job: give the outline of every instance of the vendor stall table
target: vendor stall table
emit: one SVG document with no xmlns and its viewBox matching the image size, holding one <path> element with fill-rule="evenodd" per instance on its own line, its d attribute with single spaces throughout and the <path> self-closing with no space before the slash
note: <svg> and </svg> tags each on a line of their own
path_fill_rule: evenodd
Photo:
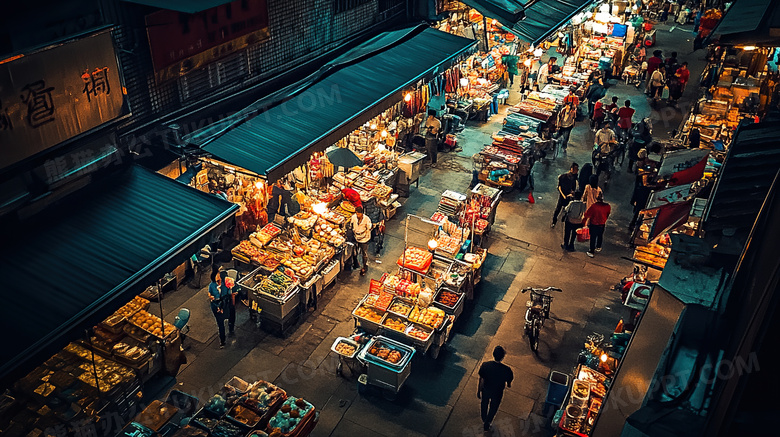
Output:
<svg viewBox="0 0 780 437">
<path fill-rule="evenodd" d="M 410 187 L 413 182 L 419 188 L 419 178 L 422 171 L 423 161 L 428 155 L 418 152 L 410 152 L 399 157 L 398 161 L 399 169 L 401 172 L 398 179 L 397 186 L 400 196 L 408 197 Z"/>
</svg>

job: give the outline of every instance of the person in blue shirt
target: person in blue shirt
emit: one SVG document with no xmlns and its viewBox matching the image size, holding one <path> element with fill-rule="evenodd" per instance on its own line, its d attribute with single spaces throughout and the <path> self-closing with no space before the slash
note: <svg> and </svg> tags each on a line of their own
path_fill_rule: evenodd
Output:
<svg viewBox="0 0 780 437">
<path fill-rule="evenodd" d="M 208 294 L 211 304 L 211 309 L 217 322 L 219 333 L 220 345 L 220 349 L 224 348 L 226 340 L 224 323 L 229 311 L 229 300 L 231 296 L 229 289 L 223 285 L 222 281 L 221 274 L 217 269 L 211 272 L 211 281 L 208 290 Z M 231 324 L 231 333 L 234 327 Z"/>
</svg>

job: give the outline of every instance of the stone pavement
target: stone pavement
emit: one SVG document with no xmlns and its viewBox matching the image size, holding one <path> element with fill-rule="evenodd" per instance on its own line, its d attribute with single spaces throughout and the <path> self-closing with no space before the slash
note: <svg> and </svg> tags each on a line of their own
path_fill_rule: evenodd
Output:
<svg viewBox="0 0 780 437">
<path fill-rule="evenodd" d="M 496 131 L 503 117 L 498 115 L 487 123 L 472 124 L 458 137 L 463 150 L 456 154 L 440 154 L 437 168 L 428 170 L 388 226 L 384 254 L 375 260 L 366 276 L 342 272 L 335 285 L 324 291 L 317 311 L 310 311 L 285 339 L 267 334 L 249 320 L 245 310 L 239 311 L 236 336 L 228 338 L 228 346 L 221 351 L 203 292 L 183 287 L 164 296 L 170 322 L 182 305 L 192 310 L 199 334 L 189 339 L 188 364 L 182 367 L 173 387 L 205 400 L 232 376 L 273 381 L 290 393 L 310 400 L 322 413 L 312 436 L 551 436 L 550 420 L 542 416 L 550 370 L 572 372 L 585 337 L 592 332 L 610 333 L 620 318 L 628 315 L 611 286 L 630 271 L 627 224 L 631 216 L 630 197 L 633 178 L 623 170 L 604 193 L 613 210 L 605 236 L 605 250 L 592 259 L 585 256 L 585 246 L 579 242 L 575 253 L 561 251 L 562 225 L 552 230 L 549 225 L 554 206 L 556 179 L 573 162 L 589 162 L 593 135 L 582 122 L 573 132 L 568 154 L 549 162 L 538 162 L 534 168 L 536 204 L 527 202 L 527 192 L 505 194 L 499 207 L 481 285 L 454 327 L 451 339 L 437 359 L 417 355 L 412 364 L 412 375 L 395 399 L 374 390 L 358 394 L 356 379 L 345 367 L 344 378 L 334 374 L 338 360 L 329 350 L 335 338 L 353 332 L 352 310 L 368 288 L 369 279 L 391 270 L 403 247 L 404 227 L 401 219 L 410 213 L 428 217 L 435 211 L 442 190 L 466 191 L 471 179 L 471 157 Z M 515 381 L 505 394 L 492 431 L 483 434 L 476 391 L 480 362 L 491 359 L 492 348 L 500 343 L 508 351 L 505 361 L 514 371 Z M 565 290 L 553 301 L 551 318 L 542 330 L 538 354 L 533 354 L 522 334 L 526 298 L 518 292 L 524 286 L 557 286 Z M 652 111 L 638 89 L 619 84 L 607 93 L 631 99 L 640 116 L 651 115 L 657 122 L 656 134 L 663 135 L 677 127 L 683 111 Z M 684 30 L 659 27 L 658 44 L 676 47 L 691 46 L 690 25 Z M 692 86 L 704 65 L 680 48 L 680 58 L 692 63 Z M 696 88 L 690 86 L 680 106 L 694 99 Z M 512 90 L 508 104 L 520 98 L 517 90 Z"/>
</svg>

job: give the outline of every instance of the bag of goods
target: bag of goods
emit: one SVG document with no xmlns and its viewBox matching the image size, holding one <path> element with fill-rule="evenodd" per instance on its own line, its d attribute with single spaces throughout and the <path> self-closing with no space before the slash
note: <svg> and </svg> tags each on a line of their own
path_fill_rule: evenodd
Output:
<svg viewBox="0 0 780 437">
<path fill-rule="evenodd" d="M 429 252 L 420 248 L 414 247 L 408 247 L 405 251 L 401 258 L 399 258 L 398 263 L 400 266 L 423 272 L 427 271 L 432 261 L 432 254 Z"/>
</svg>

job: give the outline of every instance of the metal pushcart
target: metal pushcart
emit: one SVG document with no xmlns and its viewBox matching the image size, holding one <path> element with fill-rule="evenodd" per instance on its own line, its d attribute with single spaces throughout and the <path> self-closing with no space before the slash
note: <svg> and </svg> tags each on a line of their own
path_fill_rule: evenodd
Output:
<svg viewBox="0 0 780 437">
<path fill-rule="evenodd" d="M 360 382 L 368 385 L 372 385 L 384 389 L 394 394 L 397 394 L 411 373 L 411 361 L 416 349 L 402 343 L 383 336 L 376 336 L 370 340 L 357 355 L 358 360 L 366 366 L 365 378 L 361 374 Z M 395 363 L 390 362 L 370 353 L 374 345 L 378 348 L 386 348 L 392 351 L 396 351 L 402 354 L 401 359 Z"/>
</svg>

